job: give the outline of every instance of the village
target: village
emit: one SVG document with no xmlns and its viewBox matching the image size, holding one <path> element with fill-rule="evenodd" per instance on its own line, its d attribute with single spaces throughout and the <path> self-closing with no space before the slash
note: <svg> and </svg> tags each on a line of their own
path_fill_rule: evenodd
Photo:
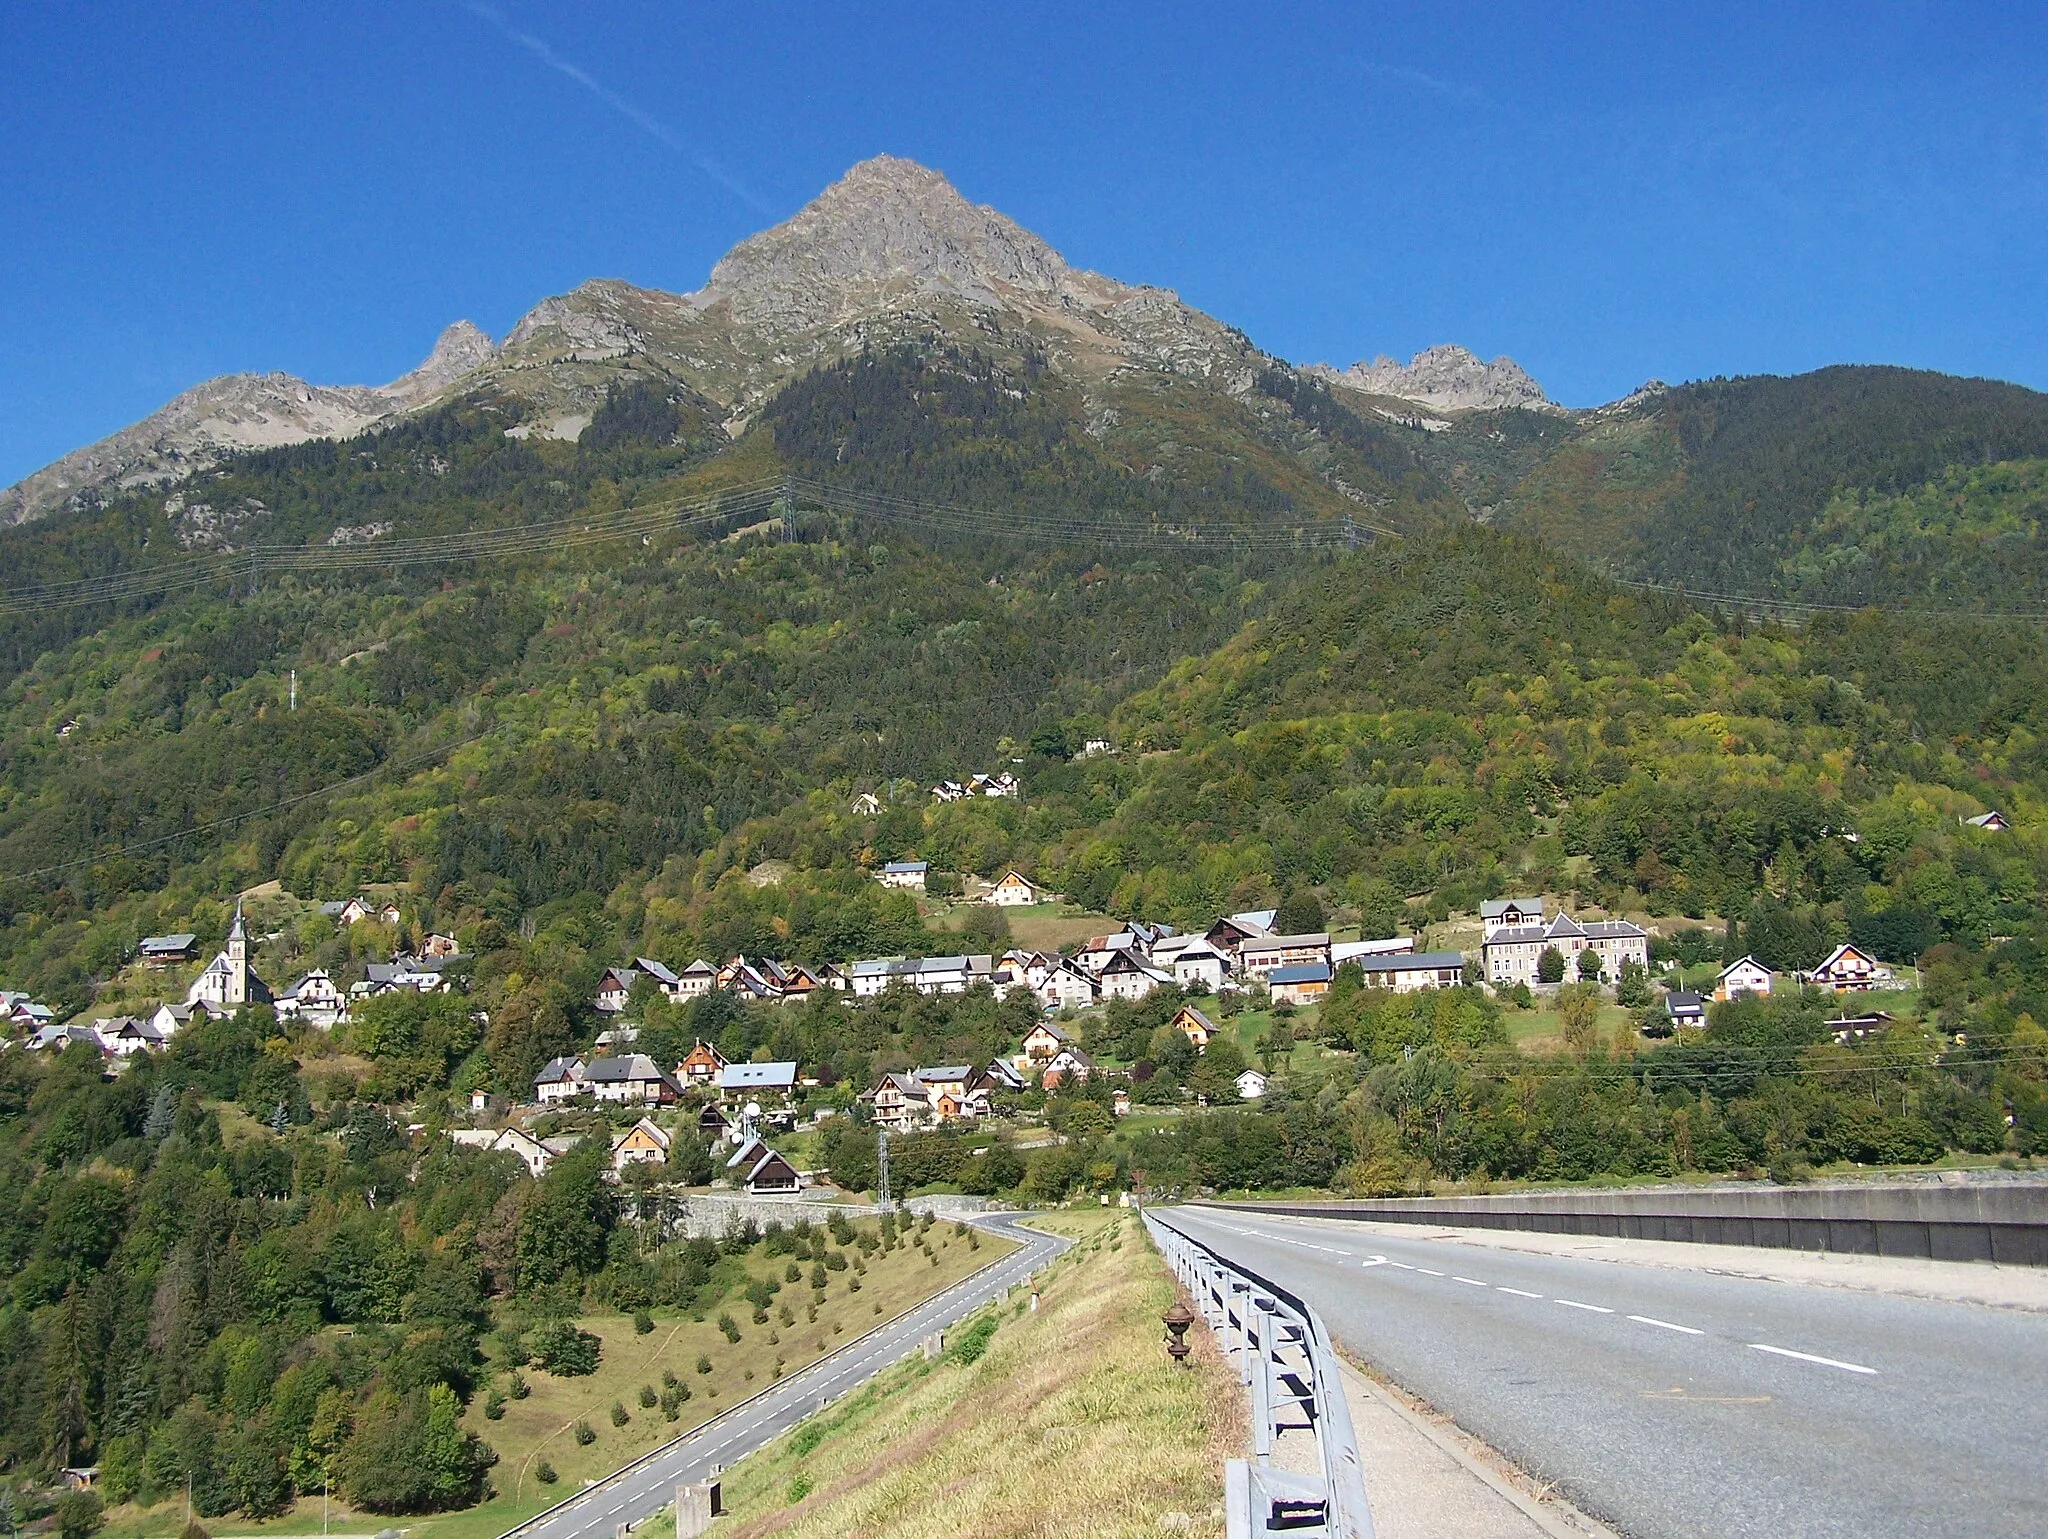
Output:
<svg viewBox="0 0 2048 1539">
<path fill-rule="evenodd" d="M 1490 899 L 1479 905 L 1477 951 L 1420 949 L 1417 935 L 1337 940 L 1329 931 L 1282 933 L 1277 908 L 1226 913 L 1198 932 L 1139 920 L 1053 948 L 809 962 L 740 956 L 675 965 L 645 955 L 605 967 L 588 1002 L 589 1049 L 553 1056 L 517 1096 L 472 1090 L 446 1135 L 462 1146 L 514 1155 L 535 1178 L 588 1136 L 604 1138 L 612 1179 L 659 1179 L 687 1138 L 711 1156 L 707 1185 L 767 1199 L 796 1197 L 824 1177 L 789 1148 L 838 1118 L 885 1136 L 997 1122 L 1035 1125 L 1046 1097 L 1093 1086 L 1115 1118 L 1127 1117 L 1152 1065 L 1117 1062 L 1089 1049 L 1092 1025 L 1112 1001 L 1134 1006 L 1167 990 L 1168 1023 L 1198 1061 L 1246 1008 L 1288 1017 L 1317 1008 L 1349 968 L 1354 987 L 1397 994 L 1478 987 L 1524 1007 L 1569 986 L 1636 1005 L 1645 1035 L 1669 1035 L 1703 1025 L 1709 1003 L 1793 988 L 1843 994 L 1892 986 L 1891 971 L 1847 943 L 1810 970 L 1782 976 L 1745 955 L 1693 988 L 1667 963 L 1653 993 L 1651 931 L 1623 917 L 1579 918 L 1540 897 Z M 744 1006 L 798 1006 L 819 995 L 870 1006 L 896 991 L 925 997 L 985 994 L 997 1001 L 1029 1000 L 1031 1022 L 1004 1052 L 983 1060 L 886 1069 L 861 1086 L 827 1085 L 793 1058 L 736 1061 L 702 1038 L 673 1059 L 637 1050 L 648 1005 L 680 1011 L 716 993 Z M 222 945 L 179 992 L 148 1010 L 63 1023 L 22 993 L 0 993 L 0 1006 L 27 1052 L 90 1047 L 116 1075 L 139 1053 L 159 1052 L 196 1021 L 226 1020 L 247 1007 L 267 1007 L 282 1028 L 330 1034 L 368 1002 L 389 996 L 461 994 L 469 963 L 452 935 L 416 931 L 412 945 L 363 964 L 345 985 L 319 966 L 274 989 L 254 968 L 250 925 L 238 903 Z M 1265 1098 L 1276 1064 L 1252 1065 L 1231 1033 L 1226 1073 L 1191 1100 Z M 136 968 L 169 976 L 205 958 L 195 933 L 144 936 L 135 949 Z M 981 888 L 970 903 L 1011 911 L 1043 911 L 1058 899 L 1014 868 Z M 359 895 L 316 907 L 339 934 L 367 922 L 401 934 L 398 903 Z M 930 864 L 907 858 L 882 863 L 872 876 L 882 886 L 925 895 Z M 1864 1011 L 1830 1021 L 1842 1041 L 1882 1028 L 1890 1016 Z M 998 777 L 978 777 L 961 795 L 1013 795 Z"/>
</svg>

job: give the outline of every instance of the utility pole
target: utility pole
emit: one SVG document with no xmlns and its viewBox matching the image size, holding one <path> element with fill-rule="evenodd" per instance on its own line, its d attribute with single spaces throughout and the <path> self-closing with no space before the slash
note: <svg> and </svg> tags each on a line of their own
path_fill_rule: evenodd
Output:
<svg viewBox="0 0 2048 1539">
<path fill-rule="evenodd" d="M 296 679 L 296 668 L 291 668 L 290 673 L 289 696 L 289 710 L 295 713 L 296 707 L 297 690 Z"/>
<path fill-rule="evenodd" d="M 878 1171 L 876 1189 L 878 1207 L 887 1208 L 889 1201 L 889 1183 L 887 1129 L 878 1127 Z"/>
</svg>

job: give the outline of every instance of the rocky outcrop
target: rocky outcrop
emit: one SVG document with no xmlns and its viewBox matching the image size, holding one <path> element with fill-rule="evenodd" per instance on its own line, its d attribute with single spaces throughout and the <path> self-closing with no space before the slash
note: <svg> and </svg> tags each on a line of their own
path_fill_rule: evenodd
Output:
<svg viewBox="0 0 2048 1539">
<path fill-rule="evenodd" d="M 171 483 L 209 468 L 233 452 L 282 446 L 318 438 L 347 438 L 432 399 L 494 355 L 495 349 L 481 331 L 464 320 L 446 329 L 422 365 L 384 387 L 318 386 L 284 373 L 224 375 L 183 392 L 147 418 L 51 464 L 0 493 L 0 524 L 13 524 L 43 516 L 79 499 Z"/>
<path fill-rule="evenodd" d="M 1398 399 L 1441 410 L 1488 410 L 1518 408 L 1555 412 L 1563 410 L 1548 400 L 1540 386 L 1518 365 L 1504 355 L 1486 363 L 1461 345 L 1445 344 L 1420 351 L 1405 365 L 1385 356 L 1354 364 L 1340 373 L 1319 365 L 1315 372 L 1360 392 Z"/>
</svg>

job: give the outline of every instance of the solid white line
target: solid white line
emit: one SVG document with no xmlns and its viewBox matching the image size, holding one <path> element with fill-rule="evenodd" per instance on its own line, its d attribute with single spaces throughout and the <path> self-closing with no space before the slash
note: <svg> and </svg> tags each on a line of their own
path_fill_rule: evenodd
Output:
<svg viewBox="0 0 2048 1539">
<path fill-rule="evenodd" d="M 1560 1305 L 1590 1312 L 1610 1314 L 1615 1312 L 1611 1309 L 1603 1306 L 1597 1306 L 1560 1298 L 1555 1300 Z"/>
<path fill-rule="evenodd" d="M 1766 1353 L 1864 1375 L 1875 1375 L 1879 1370 L 1861 1365 L 1766 1344 L 1752 1343 L 1750 1348 Z"/>
<path fill-rule="evenodd" d="M 1652 1317 L 1633 1315 L 1626 1317 L 1634 1322 L 1694 1336 L 1700 1336 L 1706 1334 L 1702 1330 L 1677 1324 Z"/>
<path fill-rule="evenodd" d="M 1538 1300 L 1543 1299 L 1543 1295 L 1509 1287 L 1503 1285 L 1497 1290 L 1519 1297 Z"/>
<path fill-rule="evenodd" d="M 1461 1276 L 1455 1276 L 1453 1280 L 1463 1284 L 1484 1288 L 1490 1286 L 1481 1281 Z"/>
</svg>

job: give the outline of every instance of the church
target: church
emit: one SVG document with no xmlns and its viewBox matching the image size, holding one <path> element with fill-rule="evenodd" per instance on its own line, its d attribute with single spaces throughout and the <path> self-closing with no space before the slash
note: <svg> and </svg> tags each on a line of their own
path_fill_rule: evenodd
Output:
<svg viewBox="0 0 2048 1539">
<path fill-rule="evenodd" d="M 271 989 L 251 968 L 248 958 L 248 940 L 242 908 L 239 902 L 224 947 L 193 982 L 184 1001 L 188 1005 L 206 1005 L 216 1012 L 231 1013 L 245 1005 L 272 1003 L 273 997 Z"/>
</svg>

